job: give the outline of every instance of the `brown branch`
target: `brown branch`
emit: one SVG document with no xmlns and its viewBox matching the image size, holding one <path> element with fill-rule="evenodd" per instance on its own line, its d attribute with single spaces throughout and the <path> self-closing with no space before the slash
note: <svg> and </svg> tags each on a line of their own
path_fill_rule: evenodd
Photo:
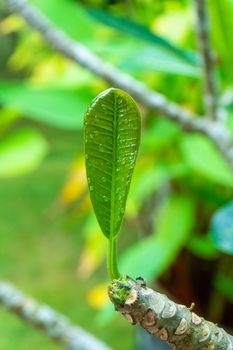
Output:
<svg viewBox="0 0 233 350">
<path fill-rule="evenodd" d="M 194 304 L 189 309 L 183 305 L 178 304 L 168 299 L 166 295 L 161 294 L 143 285 L 139 284 L 128 277 L 123 279 L 113 281 L 109 288 L 109 295 L 117 310 L 132 324 L 139 324 L 149 333 L 169 343 L 172 348 L 178 350 L 233 350 L 233 337 L 224 330 L 211 322 L 205 320 L 192 311 Z"/>
<path fill-rule="evenodd" d="M 206 0 L 194 0 L 196 9 L 197 25 L 197 30 L 199 45 L 202 61 L 203 71 L 203 75 L 205 87 L 205 102 L 207 113 L 210 119 L 216 120 L 218 116 L 217 105 L 217 94 L 216 83 L 214 75 L 214 55 L 210 43 L 210 28 L 209 17 L 208 17 Z"/>
<path fill-rule="evenodd" d="M 110 348 L 99 340 L 79 327 L 72 325 L 66 317 L 58 313 L 48 306 L 46 305 L 40 304 L 27 296 L 10 284 L 5 282 L 0 282 L 0 304 L 5 310 L 15 314 L 29 324 L 38 329 L 48 337 L 53 340 L 64 346 L 64 348 L 71 350 L 89 350 L 93 349 L 98 350 L 110 350 Z"/>
</svg>

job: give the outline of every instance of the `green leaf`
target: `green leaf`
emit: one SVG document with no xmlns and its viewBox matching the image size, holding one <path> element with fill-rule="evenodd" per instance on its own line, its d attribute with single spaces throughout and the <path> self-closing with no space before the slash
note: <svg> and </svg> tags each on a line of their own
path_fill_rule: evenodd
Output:
<svg viewBox="0 0 233 350">
<path fill-rule="evenodd" d="M 192 77 L 195 78 L 200 78 L 201 74 L 200 67 L 191 64 L 185 60 L 179 57 L 173 53 L 166 50 L 160 47 L 156 47 L 151 45 L 147 45 L 137 44 L 129 50 L 124 55 L 121 51 L 121 56 L 117 65 L 121 69 L 123 69 L 135 74 L 146 72 L 157 72 L 173 74 Z"/>
<path fill-rule="evenodd" d="M 209 235 L 201 236 L 203 235 L 193 235 L 188 242 L 187 246 L 190 252 L 198 257 L 202 259 L 208 259 L 206 260 L 216 259 L 219 255 L 219 253 L 215 246 L 213 241 Z"/>
<path fill-rule="evenodd" d="M 215 244 L 218 248 L 219 250 L 229 254 L 233 255 L 233 202 L 231 202 L 227 204 L 227 205 L 220 209 L 215 212 L 211 220 L 210 226 L 210 230 L 211 236 Z"/>
<path fill-rule="evenodd" d="M 194 53 L 188 52 L 177 47 L 171 43 L 167 40 L 149 30 L 148 28 L 140 24 L 127 19 L 123 17 L 111 15 L 109 12 L 97 9 L 87 9 L 87 11 L 93 18 L 106 25 L 116 29 L 124 33 L 154 44 L 157 46 L 163 47 L 165 49 L 169 52 L 174 54 L 192 64 L 197 65 L 198 60 L 196 55 Z"/>
<path fill-rule="evenodd" d="M 120 266 L 123 271 L 133 277 L 142 276 L 148 280 L 158 277 L 171 265 L 181 249 L 185 244 L 188 238 L 193 225 L 194 211 L 193 203 L 189 198 L 183 197 L 173 197 L 163 206 L 159 215 L 155 234 L 151 237 L 145 239 L 129 248 L 122 256 L 120 262 Z"/>
<path fill-rule="evenodd" d="M 232 65 L 233 57 L 233 46 L 232 35 L 233 25 L 232 21 L 233 13 L 233 4 L 232 0 L 222 0 L 220 1 L 209 1 L 208 5 L 209 5 L 212 26 L 214 30 L 213 33 L 214 33 L 213 38 L 214 45 L 217 50 L 219 58 L 218 60 L 224 73 L 224 77 L 230 84 L 232 83 L 233 73 Z"/>
<path fill-rule="evenodd" d="M 218 272 L 215 277 L 214 281 L 214 285 L 217 290 L 223 294 L 226 298 L 232 302 L 233 302 L 233 279 L 229 276 L 222 272 Z"/>
<path fill-rule="evenodd" d="M 114 64 L 119 68 L 128 71 L 136 76 L 140 75 L 144 72 L 154 73 L 156 72 L 163 73 L 186 76 L 199 79 L 201 76 L 201 70 L 199 66 L 190 63 L 160 46 L 145 43 L 122 36 L 122 37 L 117 40 L 113 40 L 104 47 L 98 38 L 93 42 L 91 43 L 91 47 L 95 52 Z"/>
<path fill-rule="evenodd" d="M 108 12 L 109 19 L 105 19 L 105 24 L 109 26 L 108 31 L 102 24 L 104 20 L 94 21 L 93 16 L 88 15 L 87 11 L 74 0 L 34 0 L 34 2 L 45 14 L 50 20 L 65 31 L 68 35 L 77 40 L 84 42 L 85 45 L 106 58 L 111 62 L 132 73 L 155 72 L 160 72 L 188 76 L 196 78 L 200 78 L 200 66 L 197 61 L 195 55 L 178 48 L 159 36 L 157 36 L 144 27 L 124 19 L 112 16 Z M 110 27 L 120 30 L 122 34 L 117 43 L 114 31 Z M 109 41 L 105 41 L 104 46 L 102 32 L 104 32 Z M 136 39 L 125 35 L 127 34 L 133 35 Z M 111 20 L 114 24 L 110 25 Z"/>
<path fill-rule="evenodd" d="M 143 169 L 142 170 L 142 166 L 136 166 L 135 171 L 134 177 L 132 181 L 129 199 L 127 205 L 127 215 L 130 211 L 130 213 L 136 216 L 146 198 L 148 198 L 151 194 L 153 192 L 158 188 L 166 181 L 169 179 L 169 175 L 167 169 L 158 164 L 152 166 L 148 166 Z"/>
<path fill-rule="evenodd" d="M 136 216 L 139 212 L 143 202 L 154 192 L 160 187 L 165 185 L 165 183 L 181 177 L 187 176 L 187 169 L 184 164 L 175 164 L 170 166 L 158 163 L 150 165 L 142 167 L 140 164 L 135 167 L 135 173 L 132 182 L 131 186 L 129 199 L 127 205 L 127 214 Z"/>
<path fill-rule="evenodd" d="M 37 130 L 30 128 L 22 128 L 13 132 L 0 143 L 0 177 L 3 178 L 12 177 L 16 176 L 23 175 L 36 169 L 40 164 L 44 157 L 46 153 L 47 147 L 46 142 L 41 134 Z"/>
<path fill-rule="evenodd" d="M 91 200 L 100 226 L 106 237 L 111 238 L 116 236 L 120 227 L 125 209 L 126 201 L 131 179 L 138 150 L 140 138 L 140 113 L 134 101 L 129 95 L 122 91 L 117 89 L 108 89 L 96 97 L 89 107 L 85 117 L 85 145 L 86 167 Z"/>
<path fill-rule="evenodd" d="M 217 184 L 233 187 L 233 174 L 231 169 L 222 156 L 207 137 L 200 135 L 184 135 L 181 141 L 181 150 L 186 162 L 189 166 L 191 170 L 209 180 Z"/>
<path fill-rule="evenodd" d="M 35 5 L 56 25 L 60 28 L 64 30 L 68 35 L 77 40 L 89 40 L 92 36 L 95 29 L 93 21 L 90 18 L 86 13 L 85 9 L 81 6 L 76 1 L 72 0 L 34 0 Z"/>
<path fill-rule="evenodd" d="M 19 117 L 20 119 L 19 113 L 13 109 L 13 110 L 9 108 L 1 108 L 0 113 L 0 134 L 4 133 Z"/>
<path fill-rule="evenodd" d="M 2 82 L 0 84 L 0 103 L 8 107 L 14 108 L 25 116 L 48 124 L 60 128 L 74 130 L 81 129 L 83 124 L 83 115 L 86 109 L 86 105 L 90 102 L 93 96 L 90 92 L 83 88 L 76 91 L 73 90 L 45 88 L 41 89 L 25 85 L 20 82 L 16 83 Z"/>
<path fill-rule="evenodd" d="M 168 145 L 171 145 L 172 142 L 176 142 L 181 136 L 181 131 L 178 125 L 177 125 L 173 122 L 170 121 L 163 118 L 157 118 L 152 120 L 142 136 L 142 139 L 141 148 L 143 152 L 154 151 L 157 149 L 160 149 Z"/>
</svg>

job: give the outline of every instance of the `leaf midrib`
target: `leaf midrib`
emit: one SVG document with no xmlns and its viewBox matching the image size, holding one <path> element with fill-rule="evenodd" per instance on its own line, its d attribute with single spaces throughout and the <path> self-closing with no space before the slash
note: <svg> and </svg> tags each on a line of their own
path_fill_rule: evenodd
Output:
<svg viewBox="0 0 233 350">
<path fill-rule="evenodd" d="M 112 167 L 112 175 L 111 194 L 111 207 L 110 214 L 111 212 L 110 223 L 110 233 L 109 238 L 112 239 L 113 237 L 114 230 L 115 214 L 115 196 L 116 174 L 116 155 L 117 143 L 116 145 L 117 137 L 117 98 L 115 94 L 113 92 L 114 97 L 113 116 L 113 150 L 112 154 L 113 158 Z"/>
</svg>

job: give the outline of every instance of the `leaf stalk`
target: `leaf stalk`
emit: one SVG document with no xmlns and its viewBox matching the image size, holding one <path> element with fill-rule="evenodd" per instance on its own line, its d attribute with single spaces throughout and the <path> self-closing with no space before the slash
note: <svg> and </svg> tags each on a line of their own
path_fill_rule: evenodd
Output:
<svg viewBox="0 0 233 350">
<path fill-rule="evenodd" d="M 117 241 L 115 237 L 113 238 L 111 237 L 108 242 L 108 272 L 111 279 L 111 280 L 118 279 L 121 277 L 121 276 L 118 270 L 117 257 Z"/>
</svg>

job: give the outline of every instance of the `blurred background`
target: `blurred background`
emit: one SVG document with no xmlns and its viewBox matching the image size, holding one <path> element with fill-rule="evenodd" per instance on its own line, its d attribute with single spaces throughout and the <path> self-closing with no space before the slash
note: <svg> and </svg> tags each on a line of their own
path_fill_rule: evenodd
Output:
<svg viewBox="0 0 233 350">
<path fill-rule="evenodd" d="M 151 349 L 151 343 L 138 338 L 138 327 L 131 327 L 120 315 L 116 315 L 106 293 L 108 278 L 105 260 L 106 241 L 98 226 L 90 204 L 85 175 L 83 141 L 83 114 L 94 96 L 108 87 L 106 83 L 49 48 L 42 37 L 17 16 L 9 13 L 0 2 L 0 259 L 0 277 L 15 284 L 20 289 L 68 316 L 72 320 L 105 341 L 116 350 Z M 227 328 L 232 327 L 233 301 L 233 206 L 232 202 L 233 176 L 231 169 L 211 143 L 203 136 L 184 132 L 176 125 L 140 105 L 143 116 L 142 138 L 139 155 L 129 195 L 126 212 L 119 243 L 120 271 L 133 277 L 143 276 L 150 285 L 166 293 L 178 302 L 188 305 L 195 301 L 197 313 Z M 202 78 L 195 31 L 195 15 L 192 1 L 184 0 L 82 0 L 34 0 L 34 4 L 52 21 L 74 39 L 80 42 L 102 57 L 189 110 L 204 114 L 202 99 Z M 220 102 L 226 113 L 228 127 L 233 133 L 233 92 L 232 88 L 233 68 L 233 0 L 209 1 L 209 12 L 212 25 L 211 37 L 216 56 L 216 78 L 220 91 Z M 47 350 L 60 349 L 42 335 L 0 309 L 0 350 L 22 350 L 42 347 Z"/>
</svg>

